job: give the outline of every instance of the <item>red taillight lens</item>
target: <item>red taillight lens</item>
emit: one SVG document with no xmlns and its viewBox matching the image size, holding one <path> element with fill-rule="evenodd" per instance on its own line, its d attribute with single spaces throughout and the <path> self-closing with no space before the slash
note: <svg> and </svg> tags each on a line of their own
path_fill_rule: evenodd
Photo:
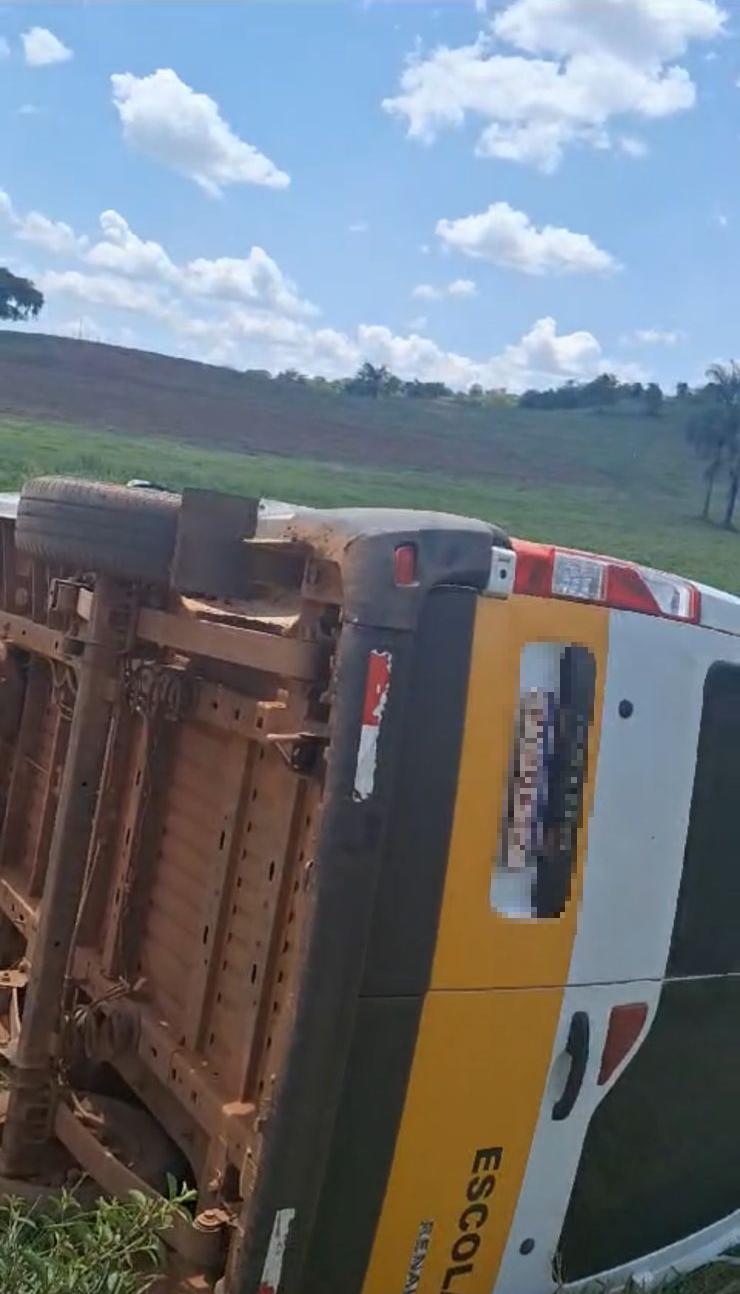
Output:
<svg viewBox="0 0 740 1294">
<path fill-rule="evenodd" d="M 532 596 L 551 596 L 555 553 L 555 548 L 526 541 L 517 541 L 515 548 L 516 554 L 516 569 L 514 591 Z"/>
<path fill-rule="evenodd" d="M 394 553 L 394 578 L 396 586 L 408 586 L 416 583 L 417 573 L 417 554 L 415 544 L 405 544 L 397 547 Z"/>
<path fill-rule="evenodd" d="M 638 572 L 634 568 L 610 565 L 607 570 L 605 599 L 608 605 L 627 610 L 632 610 L 653 615 L 661 615 L 661 609 Z"/>
<path fill-rule="evenodd" d="M 633 1003 L 614 1007 L 611 1012 L 603 1051 L 598 1079 L 599 1086 L 605 1084 L 633 1047 L 644 1027 L 648 1012 L 648 1006 L 644 1003 Z"/>
</svg>

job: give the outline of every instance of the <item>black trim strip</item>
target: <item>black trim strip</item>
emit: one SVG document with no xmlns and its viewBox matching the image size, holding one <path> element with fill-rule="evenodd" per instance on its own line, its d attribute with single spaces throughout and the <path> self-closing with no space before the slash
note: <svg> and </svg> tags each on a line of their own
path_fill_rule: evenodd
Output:
<svg viewBox="0 0 740 1294">
<path fill-rule="evenodd" d="M 467 699 L 477 595 L 471 589 L 439 588 L 428 596 L 422 612 L 411 672 L 399 762 L 377 890 L 360 1003 L 324 1187 L 305 1276 L 299 1288 L 303 1294 L 360 1294 L 385 1194 L 414 1055 L 424 997 L 430 983 L 452 831 Z"/>
</svg>

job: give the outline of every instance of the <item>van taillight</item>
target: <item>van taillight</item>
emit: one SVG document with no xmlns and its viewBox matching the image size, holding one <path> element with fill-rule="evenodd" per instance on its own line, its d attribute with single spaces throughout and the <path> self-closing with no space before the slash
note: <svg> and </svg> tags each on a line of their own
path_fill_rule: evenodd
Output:
<svg viewBox="0 0 740 1294">
<path fill-rule="evenodd" d="M 700 617 L 700 594 L 688 581 L 647 567 L 546 545 L 514 540 L 517 561 L 514 591 L 532 596 L 555 597 L 605 605 L 617 609 L 629 610 L 655 616 L 697 623 Z"/>
<path fill-rule="evenodd" d="M 606 1083 L 633 1047 L 641 1033 L 647 1019 L 648 1007 L 646 1003 L 632 1003 L 612 1008 L 598 1076 L 598 1084 L 602 1085 Z"/>
<path fill-rule="evenodd" d="M 394 554 L 394 581 L 397 586 L 409 586 L 415 584 L 417 579 L 417 556 L 415 544 L 403 544 L 396 548 Z"/>
</svg>

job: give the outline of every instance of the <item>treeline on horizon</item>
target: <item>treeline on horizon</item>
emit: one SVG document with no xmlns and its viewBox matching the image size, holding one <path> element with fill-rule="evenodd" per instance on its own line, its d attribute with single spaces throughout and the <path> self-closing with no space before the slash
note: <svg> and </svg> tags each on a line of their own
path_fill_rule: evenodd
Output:
<svg viewBox="0 0 740 1294">
<path fill-rule="evenodd" d="M 271 382 L 306 387 L 319 391 L 379 400 L 392 398 L 453 401 L 457 403 L 498 404 L 548 411 L 586 409 L 605 411 L 620 406 L 624 411 L 656 417 L 660 415 L 666 395 L 658 383 L 622 382 L 614 375 L 606 372 L 588 381 L 580 382 L 570 380 L 559 386 L 546 389 L 530 389 L 517 396 L 504 388 L 485 388 L 479 384 L 472 384 L 467 391 L 454 390 L 441 381 L 404 380 L 394 374 L 384 365 L 377 366 L 366 361 L 352 377 L 336 379 L 308 376 L 295 369 L 288 369 L 274 376 L 266 369 L 247 369 L 247 376 Z M 674 397 L 679 400 L 687 400 L 704 392 L 706 386 L 693 393 L 686 382 L 679 382 Z"/>
</svg>

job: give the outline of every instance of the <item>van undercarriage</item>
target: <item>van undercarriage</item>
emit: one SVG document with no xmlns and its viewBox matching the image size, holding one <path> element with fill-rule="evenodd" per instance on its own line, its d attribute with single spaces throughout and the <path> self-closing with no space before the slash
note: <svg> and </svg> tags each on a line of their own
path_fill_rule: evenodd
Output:
<svg viewBox="0 0 740 1294">
<path fill-rule="evenodd" d="M 320 1127 L 332 1114 L 332 1084 L 342 1083 L 341 1049 L 369 918 L 360 883 L 347 874 L 322 898 L 316 878 L 337 846 L 359 862 L 377 852 L 384 785 L 372 730 L 359 767 L 359 729 L 379 727 L 389 688 L 391 653 L 399 689 L 423 588 L 405 603 L 372 572 L 409 538 L 403 526 L 379 523 L 367 535 L 346 519 L 286 517 L 260 522 L 255 502 L 193 490 L 181 498 L 50 479 L 32 483 L 22 497 L 17 521 L 2 519 L 0 603 L 0 1051 L 8 1077 L 0 1158 L 0 1191 L 36 1197 L 68 1185 L 122 1195 L 131 1189 L 166 1192 L 168 1179 L 189 1184 L 197 1197 L 192 1216 L 167 1235 L 180 1288 L 243 1291 L 272 1288 L 259 1280 L 284 1242 L 292 1210 L 273 1209 L 274 1178 L 292 1118 L 314 1128 L 303 1152 L 321 1180 Z M 413 538 L 440 582 L 457 568 L 483 581 L 490 565 L 491 527 L 436 525 Z M 346 912 L 343 930 L 335 921 L 324 963 L 316 963 L 316 913 L 322 902 Z M 364 716 L 370 654 L 381 672 L 375 718 Z M 341 958 L 359 939 L 356 973 Z M 352 813 L 363 824 L 356 836 L 340 823 Z M 297 1086 L 306 1091 L 306 1109 L 295 1112 Z"/>
</svg>

